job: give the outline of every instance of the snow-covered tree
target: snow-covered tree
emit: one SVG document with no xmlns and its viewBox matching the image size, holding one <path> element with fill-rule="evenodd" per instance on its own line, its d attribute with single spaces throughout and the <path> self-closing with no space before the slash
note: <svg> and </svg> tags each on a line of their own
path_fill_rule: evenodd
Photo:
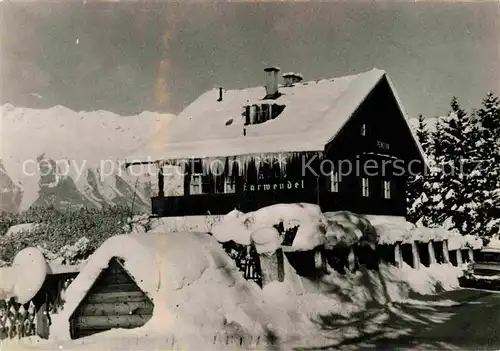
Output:
<svg viewBox="0 0 500 351">
<path fill-rule="evenodd" d="M 417 128 L 417 137 L 427 153 L 430 169 L 421 180 L 417 180 L 409 188 L 408 198 L 414 197 L 408 208 L 409 220 L 428 226 L 443 226 L 449 229 L 456 229 L 463 234 L 474 234 L 482 236 L 490 236 L 500 232 L 500 99 L 492 93 L 488 93 L 480 108 L 467 114 L 461 107 L 455 97 L 451 102 L 451 109 L 447 117 L 438 119 L 435 130 L 429 134 L 425 132 L 425 120 L 419 116 L 419 124 Z M 420 189 L 420 196 L 415 196 L 416 189 Z"/>
<path fill-rule="evenodd" d="M 440 189 L 435 195 L 436 210 L 434 221 L 441 225 L 447 221 L 453 223 L 453 227 L 464 234 L 468 233 L 475 227 L 474 218 L 475 214 L 470 207 L 474 207 L 472 199 L 476 189 L 475 184 L 468 184 L 473 163 L 471 157 L 475 151 L 478 134 L 474 119 L 461 108 L 455 96 L 451 102 L 451 110 L 447 118 L 443 120 L 436 149 L 435 159 L 437 166 L 442 169 L 439 171 Z"/>
<path fill-rule="evenodd" d="M 425 178 L 425 174 L 409 174 L 407 182 L 407 220 L 414 223 L 421 221 L 426 222 L 424 215 L 426 204 L 428 200 L 423 188 Z M 418 124 L 415 133 L 420 144 L 425 154 L 428 154 L 430 139 L 430 133 L 427 127 L 424 116 L 420 114 L 418 117 Z"/>
<path fill-rule="evenodd" d="M 430 137 L 431 136 L 426 123 L 425 119 L 422 114 L 419 114 L 418 119 L 418 124 L 416 132 L 417 138 L 425 153 L 428 154 L 431 140 Z"/>
<path fill-rule="evenodd" d="M 500 102 L 499 98 L 491 92 L 482 100 L 481 108 L 475 112 L 479 127 L 480 136 L 477 144 L 478 148 L 477 153 L 478 163 L 474 173 L 481 175 L 481 179 L 476 200 L 479 204 L 478 209 L 478 225 L 475 233 L 484 236 L 490 236 L 499 232 L 500 224 Z"/>
<path fill-rule="evenodd" d="M 435 129 L 430 135 L 430 140 L 428 148 L 428 156 L 429 168 L 426 173 L 423 185 L 422 203 L 424 206 L 422 210 L 423 214 L 421 221 L 423 225 L 430 227 L 442 224 L 446 216 L 443 215 L 443 211 L 444 205 L 442 199 L 442 193 L 443 193 L 441 180 L 443 168 L 437 162 L 444 154 L 444 147 L 442 143 L 444 132 L 443 122 L 442 119 L 438 119 L 436 123 Z"/>
</svg>

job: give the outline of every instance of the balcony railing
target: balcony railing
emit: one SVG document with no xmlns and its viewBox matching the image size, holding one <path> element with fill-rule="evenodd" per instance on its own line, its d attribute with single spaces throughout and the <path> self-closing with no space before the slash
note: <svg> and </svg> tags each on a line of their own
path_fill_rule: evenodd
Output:
<svg viewBox="0 0 500 351">
<path fill-rule="evenodd" d="M 152 214 L 157 216 L 164 217 L 204 215 L 218 215 L 225 214 L 236 208 L 243 212 L 253 211 L 263 207 L 279 203 L 296 203 L 301 202 L 319 204 L 323 212 L 342 210 L 347 210 L 358 213 L 378 215 L 397 215 L 404 216 L 406 212 L 404 199 L 399 198 L 385 199 L 381 197 L 365 197 L 355 194 L 324 192 L 317 194 L 315 190 L 301 189 L 283 191 L 271 191 L 249 192 L 226 194 L 207 194 L 152 198 Z"/>
</svg>

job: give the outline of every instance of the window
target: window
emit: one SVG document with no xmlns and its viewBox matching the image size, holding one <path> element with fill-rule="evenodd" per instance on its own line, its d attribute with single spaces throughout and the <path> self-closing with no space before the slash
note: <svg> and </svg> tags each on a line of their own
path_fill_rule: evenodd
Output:
<svg viewBox="0 0 500 351">
<path fill-rule="evenodd" d="M 330 191 L 333 192 L 338 192 L 339 190 L 339 175 L 337 171 L 332 171 L 332 173 L 330 173 Z"/>
<path fill-rule="evenodd" d="M 235 185 L 234 181 L 230 178 L 227 178 L 224 183 L 224 193 L 235 193 Z"/>
<path fill-rule="evenodd" d="M 191 175 L 190 188 L 190 194 L 202 194 L 202 174 L 200 173 L 195 173 Z"/>
<path fill-rule="evenodd" d="M 361 134 L 362 136 L 366 136 L 366 124 L 362 124 L 361 129 Z"/>
<path fill-rule="evenodd" d="M 389 180 L 384 180 L 383 182 L 384 198 L 386 199 L 390 199 L 391 197 L 391 191 L 390 186 L 391 184 Z"/>
<path fill-rule="evenodd" d="M 369 196 L 369 179 L 367 178 L 362 178 L 362 196 L 367 197 Z"/>
</svg>

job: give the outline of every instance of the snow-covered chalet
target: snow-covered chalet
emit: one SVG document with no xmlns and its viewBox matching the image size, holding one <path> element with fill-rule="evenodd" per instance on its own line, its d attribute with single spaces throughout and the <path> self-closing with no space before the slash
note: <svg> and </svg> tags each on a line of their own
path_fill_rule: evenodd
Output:
<svg viewBox="0 0 500 351">
<path fill-rule="evenodd" d="M 158 216 L 179 216 L 215 214 L 224 214 L 236 208 L 245 212 L 276 203 L 306 202 L 320 205 L 323 211 L 347 210 L 361 214 L 406 216 L 405 183 L 409 172 L 421 172 L 425 164 L 422 149 L 410 130 L 402 105 L 386 72 L 376 68 L 360 74 L 304 82 L 300 74 L 288 73 L 278 79 L 280 68 L 268 66 L 265 70 L 266 85 L 237 90 L 214 89 L 203 94 L 154 136 L 154 140 L 127 160 L 128 165 L 154 163 L 158 164 L 158 193 L 152 197 L 152 213 Z M 165 176 L 166 167 L 181 169 L 182 192 L 174 196 L 163 191 L 169 178 Z"/>
</svg>

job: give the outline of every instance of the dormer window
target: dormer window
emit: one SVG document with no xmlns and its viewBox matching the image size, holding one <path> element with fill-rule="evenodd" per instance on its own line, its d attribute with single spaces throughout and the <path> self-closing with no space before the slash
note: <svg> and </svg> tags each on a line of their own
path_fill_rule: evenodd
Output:
<svg viewBox="0 0 500 351">
<path fill-rule="evenodd" d="M 249 105 L 245 106 L 244 111 L 245 125 L 250 125 L 263 123 L 271 119 L 275 118 L 284 110 L 285 106 L 281 105 L 273 104 L 255 104 L 253 105 Z"/>
<path fill-rule="evenodd" d="M 361 127 L 361 134 L 362 136 L 366 136 L 366 124 L 362 124 Z"/>
</svg>

